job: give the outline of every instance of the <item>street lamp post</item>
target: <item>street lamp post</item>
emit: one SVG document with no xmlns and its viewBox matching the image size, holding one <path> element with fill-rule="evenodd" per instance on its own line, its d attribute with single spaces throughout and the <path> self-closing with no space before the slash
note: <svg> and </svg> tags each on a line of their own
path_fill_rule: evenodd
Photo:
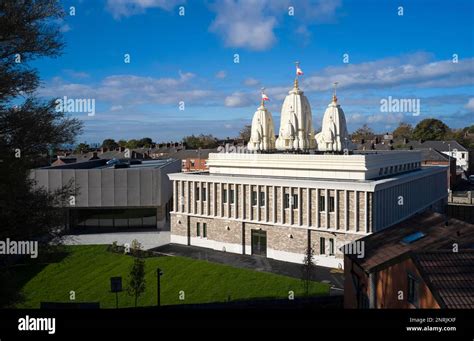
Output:
<svg viewBox="0 0 474 341">
<path fill-rule="evenodd" d="M 163 274 L 163 273 L 160 268 L 157 268 L 157 306 L 160 307 L 161 305 L 161 295 L 160 290 L 161 292 L 161 286 L 160 279 Z"/>
</svg>

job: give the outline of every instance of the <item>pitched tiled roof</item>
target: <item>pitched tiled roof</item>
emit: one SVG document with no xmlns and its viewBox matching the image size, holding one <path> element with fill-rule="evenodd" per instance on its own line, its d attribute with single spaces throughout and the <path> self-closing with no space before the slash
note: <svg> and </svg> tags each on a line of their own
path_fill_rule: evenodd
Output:
<svg viewBox="0 0 474 341">
<path fill-rule="evenodd" d="M 413 255 L 413 259 L 424 280 L 439 303 L 446 308 L 459 309 L 474 309 L 474 250 L 454 252 L 450 250 L 448 251 L 443 251 L 420 253 Z"/>
<path fill-rule="evenodd" d="M 422 155 L 422 160 L 425 161 L 438 161 L 445 162 L 449 161 L 449 156 L 438 151 L 438 150 L 431 148 L 427 148 L 429 149 L 421 149 Z"/>
<path fill-rule="evenodd" d="M 361 239 L 358 241 L 364 241 L 364 248 L 365 254 L 363 258 L 357 258 L 357 255 L 347 255 L 356 263 L 367 272 L 377 271 L 397 262 L 404 257 L 408 257 L 413 253 L 447 249 L 451 250 L 453 243 L 458 243 L 460 249 L 471 246 L 474 242 L 474 225 L 459 220 L 453 219 L 446 220 L 445 216 L 441 214 L 428 211 L 417 215 L 393 226 L 372 234 Z M 417 232 L 423 232 L 425 237 L 408 244 L 401 243 L 402 239 Z"/>
</svg>

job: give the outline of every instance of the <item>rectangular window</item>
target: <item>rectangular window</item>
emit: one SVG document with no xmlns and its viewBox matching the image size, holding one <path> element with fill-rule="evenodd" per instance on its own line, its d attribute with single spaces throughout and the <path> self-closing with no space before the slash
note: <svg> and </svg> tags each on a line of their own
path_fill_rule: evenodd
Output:
<svg viewBox="0 0 474 341">
<path fill-rule="evenodd" d="M 207 223 L 203 223 L 203 238 L 207 238 Z"/>
<path fill-rule="evenodd" d="M 335 208 L 335 197 L 331 196 L 329 198 L 329 212 L 334 212 Z"/>
<path fill-rule="evenodd" d="M 293 209 L 298 209 L 298 196 L 297 194 L 293 194 L 292 197 L 292 204 L 291 202 Z"/>
<path fill-rule="evenodd" d="M 289 194 L 285 193 L 284 196 L 284 208 L 287 209 L 290 207 L 290 199 Z"/>
<path fill-rule="evenodd" d="M 325 197 L 324 195 L 320 195 L 319 198 L 319 210 L 320 212 L 324 212 L 325 210 Z"/>
<path fill-rule="evenodd" d="M 334 247 L 335 247 L 334 243 L 334 239 L 333 238 L 329 238 L 329 255 L 333 256 L 335 251 Z"/>
<path fill-rule="evenodd" d="M 202 188 L 202 200 L 205 201 L 207 200 L 207 193 L 206 188 Z"/>
<path fill-rule="evenodd" d="M 253 206 L 257 206 L 257 192 L 253 190 L 251 196 L 252 207 Z"/>
<path fill-rule="evenodd" d="M 199 237 L 200 237 L 200 224 L 201 223 L 197 222 L 196 227 L 196 236 Z"/>
<path fill-rule="evenodd" d="M 320 240 L 320 254 L 323 255 L 325 254 L 325 247 L 326 249 L 325 242 L 325 238 L 321 237 Z"/>
<path fill-rule="evenodd" d="M 419 289 L 419 283 L 414 276 L 413 276 L 409 274 L 408 277 L 408 291 L 407 298 L 408 302 L 418 307 Z"/>
<path fill-rule="evenodd" d="M 195 189 L 195 200 L 198 201 L 200 200 L 200 187 L 196 186 Z"/>
<path fill-rule="evenodd" d="M 223 189 L 222 196 L 222 201 L 224 204 L 227 203 L 227 189 Z"/>
<path fill-rule="evenodd" d="M 231 189 L 230 192 L 230 203 L 233 204 L 234 204 L 234 196 L 235 192 L 234 189 Z"/>
<path fill-rule="evenodd" d="M 265 206 L 265 193 L 266 192 L 262 191 L 261 190 L 259 199 L 260 201 L 260 205 L 261 207 Z"/>
</svg>

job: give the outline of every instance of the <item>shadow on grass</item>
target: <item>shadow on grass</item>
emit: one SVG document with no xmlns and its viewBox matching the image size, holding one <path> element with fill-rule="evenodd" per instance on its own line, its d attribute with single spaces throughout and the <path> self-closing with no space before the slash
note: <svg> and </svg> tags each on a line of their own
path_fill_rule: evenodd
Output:
<svg viewBox="0 0 474 341">
<path fill-rule="evenodd" d="M 45 268 L 49 264 L 60 262 L 69 255 L 65 248 L 59 247 L 54 247 L 46 250 L 39 254 L 38 258 L 34 259 L 29 257 L 25 257 L 15 260 L 14 264 L 0 268 L 0 308 L 13 308 L 18 304 L 24 302 L 24 297 L 22 293 L 22 289 L 25 285 Z"/>
</svg>

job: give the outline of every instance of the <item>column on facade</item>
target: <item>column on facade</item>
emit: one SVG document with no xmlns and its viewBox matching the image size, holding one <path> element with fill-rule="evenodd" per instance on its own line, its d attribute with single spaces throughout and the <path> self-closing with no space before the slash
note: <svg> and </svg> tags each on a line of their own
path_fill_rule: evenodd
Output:
<svg viewBox="0 0 474 341">
<path fill-rule="evenodd" d="M 173 211 L 176 212 L 177 210 L 177 199 L 178 201 L 177 189 L 176 180 L 173 180 Z"/>
<path fill-rule="evenodd" d="M 335 214 L 334 212 L 335 222 L 335 228 L 336 230 L 339 229 L 339 194 L 337 189 L 335 189 L 334 192 L 334 208 Z"/>
<path fill-rule="evenodd" d="M 248 186 L 248 202 L 249 216 L 249 220 L 253 220 L 252 200 L 251 196 L 252 194 L 252 186 L 250 183 Z"/>
<path fill-rule="evenodd" d="M 307 206 L 306 205 L 307 210 L 306 215 L 307 213 L 307 225 L 308 227 L 311 226 L 311 210 L 312 212 L 311 205 L 311 190 L 310 188 L 306 188 L 307 192 L 306 198 Z"/>
<path fill-rule="evenodd" d="M 329 189 L 326 188 L 325 191 L 325 207 L 326 213 L 325 211 L 326 219 L 326 228 L 330 229 L 329 218 L 330 220 L 329 205 Z"/>
<path fill-rule="evenodd" d="M 315 192 L 316 190 L 316 227 L 319 228 L 320 226 L 320 203 L 319 205 L 320 197 L 320 189 L 316 189 Z"/>
<path fill-rule="evenodd" d="M 345 224 L 345 230 L 348 231 L 349 229 L 349 208 L 348 201 L 349 203 L 348 195 L 348 191 L 346 190 L 344 190 L 344 208 L 345 212 L 344 216 Z"/>
<path fill-rule="evenodd" d="M 277 193 L 276 186 L 272 185 L 274 186 L 271 186 L 273 195 L 272 202 L 272 222 L 275 223 L 276 223 L 277 219 Z"/>
<path fill-rule="evenodd" d="M 268 222 L 269 221 L 268 216 L 268 203 L 269 199 L 268 190 L 268 186 L 266 185 L 264 185 L 264 193 L 265 197 L 264 208 L 264 216 L 263 220 L 266 222 Z"/>
<path fill-rule="evenodd" d="M 256 220 L 259 221 L 260 221 L 260 190 L 260 186 L 258 185 L 256 185 L 257 202 L 256 209 Z"/>
<path fill-rule="evenodd" d="M 293 187 L 289 187 L 288 189 L 289 195 L 289 199 L 290 203 L 289 208 L 289 224 L 292 225 L 293 223 L 294 216 L 293 211 L 295 205 L 293 196 L 293 192 L 294 188 Z"/>
<path fill-rule="evenodd" d="M 281 224 L 284 224 L 285 221 L 284 216 L 284 187 L 282 186 L 280 186 L 281 194 L 281 201 L 280 205 L 281 215 Z"/>
<path fill-rule="evenodd" d="M 229 183 L 226 184 L 227 192 L 226 190 L 227 202 L 227 213 L 226 217 L 229 218 L 231 217 L 231 213 L 230 215 L 231 209 L 230 198 L 231 184 Z"/>
<path fill-rule="evenodd" d="M 369 231 L 368 213 L 369 212 L 368 205 L 368 192 L 366 191 L 365 190 L 364 195 L 365 205 L 364 203 L 365 211 L 365 232 L 368 233 Z"/>
<path fill-rule="evenodd" d="M 238 184 L 234 184 L 234 199 L 233 197 L 234 203 L 234 218 L 238 218 L 238 208 L 237 195 L 239 187 L 239 185 Z"/>
<path fill-rule="evenodd" d="M 302 211 L 303 213 L 302 206 L 302 191 L 301 187 L 298 187 L 298 221 L 298 225 L 301 226 L 302 224 Z"/>
<path fill-rule="evenodd" d="M 358 192 L 356 189 L 354 192 L 354 223 L 355 231 L 359 231 L 358 220 Z"/>
</svg>

